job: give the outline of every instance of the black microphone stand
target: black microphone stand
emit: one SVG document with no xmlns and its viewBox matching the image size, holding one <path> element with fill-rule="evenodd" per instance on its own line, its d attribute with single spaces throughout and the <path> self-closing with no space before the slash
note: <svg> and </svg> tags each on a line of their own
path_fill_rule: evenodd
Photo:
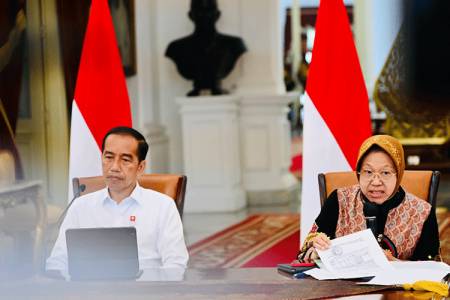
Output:
<svg viewBox="0 0 450 300">
<path fill-rule="evenodd" d="M 81 193 L 85 191 L 86 187 L 85 183 L 78 186 L 80 187 L 79 188 L 78 190 L 75 194 L 75 195 L 61 214 L 56 223 L 57 227 L 59 228 L 63 219 L 65 216 L 68 210 L 74 202 L 80 195 Z"/>
</svg>

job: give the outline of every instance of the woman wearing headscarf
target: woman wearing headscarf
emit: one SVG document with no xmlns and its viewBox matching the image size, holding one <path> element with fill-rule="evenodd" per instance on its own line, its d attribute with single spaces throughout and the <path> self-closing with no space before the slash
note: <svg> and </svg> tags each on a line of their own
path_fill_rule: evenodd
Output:
<svg viewBox="0 0 450 300">
<path fill-rule="evenodd" d="M 375 222 L 371 228 L 389 260 L 428 260 L 433 259 L 439 254 L 439 237 L 436 216 L 429 203 L 404 190 L 400 185 L 405 168 L 403 147 L 398 140 L 388 135 L 377 135 L 369 138 L 361 145 L 358 157 L 356 170 L 359 183 L 353 186 L 340 188 L 332 192 L 325 202 L 308 235 L 298 255 L 299 261 L 309 262 L 318 257 L 315 249 L 324 250 L 330 246 L 330 239 L 347 235 L 367 228 L 366 217 L 374 217 Z"/>
</svg>

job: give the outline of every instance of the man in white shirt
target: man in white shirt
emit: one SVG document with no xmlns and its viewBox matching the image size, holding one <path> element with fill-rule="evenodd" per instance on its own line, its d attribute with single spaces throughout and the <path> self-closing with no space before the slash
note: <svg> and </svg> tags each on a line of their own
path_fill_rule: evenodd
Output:
<svg viewBox="0 0 450 300">
<path fill-rule="evenodd" d="M 148 149 L 148 145 L 143 136 L 134 129 L 126 127 L 117 127 L 110 130 L 104 137 L 102 147 L 102 166 L 103 174 L 107 187 L 99 191 L 82 196 L 74 201 L 67 214 L 61 226 L 57 240 L 51 254 L 46 263 L 46 269 L 50 272 L 60 271 L 63 275 L 67 276 L 67 251 L 65 231 L 70 228 L 111 227 L 119 227 L 134 226 L 137 232 L 138 252 L 140 268 L 161 267 L 185 268 L 188 260 L 188 254 L 184 239 L 181 219 L 173 199 L 161 193 L 140 187 L 137 181 L 138 176 L 144 173 L 146 163 L 145 159 Z"/>
</svg>

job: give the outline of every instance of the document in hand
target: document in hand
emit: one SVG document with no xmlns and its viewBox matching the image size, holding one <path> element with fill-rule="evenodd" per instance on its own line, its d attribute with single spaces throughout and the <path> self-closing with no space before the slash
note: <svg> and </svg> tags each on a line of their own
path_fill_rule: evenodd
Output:
<svg viewBox="0 0 450 300">
<path fill-rule="evenodd" d="M 372 232 L 368 229 L 331 240 L 331 245 L 329 249 L 323 251 L 317 250 L 323 266 L 319 269 L 313 269 L 306 272 L 305 273 L 319 280 L 332 279 L 341 279 L 354 278 L 369 277 L 384 273 L 393 269 L 382 250 L 375 239 Z"/>
</svg>

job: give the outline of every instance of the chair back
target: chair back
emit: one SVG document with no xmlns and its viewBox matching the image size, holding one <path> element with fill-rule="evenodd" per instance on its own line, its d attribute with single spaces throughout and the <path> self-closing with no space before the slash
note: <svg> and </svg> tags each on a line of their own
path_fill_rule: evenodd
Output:
<svg viewBox="0 0 450 300">
<path fill-rule="evenodd" d="M 436 204 L 436 197 L 439 184 L 440 175 L 440 171 L 419 171 L 405 170 L 402 180 L 400 185 L 408 192 L 420 198 L 429 202 L 432 206 L 434 211 Z M 321 206 L 323 206 L 326 199 L 335 189 L 353 185 L 358 183 L 356 172 L 352 171 L 345 172 L 339 172 L 321 173 L 318 175 Z"/>
<path fill-rule="evenodd" d="M 173 199 L 174 199 L 181 218 L 183 216 L 184 202 L 186 188 L 187 178 L 185 175 L 171 174 L 143 174 L 137 179 L 140 185 L 145 188 L 154 190 L 167 195 Z M 106 184 L 103 176 L 96 176 L 94 177 L 86 177 L 74 178 L 72 179 L 74 197 L 78 197 L 85 194 L 91 193 L 106 187 Z"/>
</svg>

